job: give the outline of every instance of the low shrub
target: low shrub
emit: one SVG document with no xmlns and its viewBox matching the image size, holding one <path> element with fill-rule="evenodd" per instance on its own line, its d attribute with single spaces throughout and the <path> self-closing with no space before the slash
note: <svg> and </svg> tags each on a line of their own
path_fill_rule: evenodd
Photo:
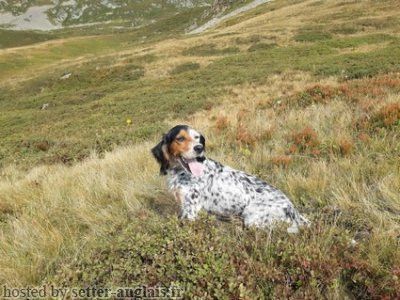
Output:
<svg viewBox="0 0 400 300">
<path fill-rule="evenodd" d="M 145 285 L 149 286 L 176 285 L 184 290 L 184 298 L 191 299 L 197 297 L 206 299 L 273 298 L 322 298 L 327 295 L 333 296 L 338 290 L 338 284 L 347 288 L 342 293 L 354 298 L 371 299 L 385 297 L 394 299 L 399 296 L 398 267 L 394 264 L 396 244 L 394 236 L 387 236 L 386 246 L 391 246 L 391 250 L 378 265 L 369 263 L 365 254 L 370 244 L 368 240 L 359 240 L 356 245 L 351 245 L 349 235 L 346 231 L 318 220 L 313 223 L 313 230 L 307 230 L 295 236 L 288 236 L 284 229 L 277 226 L 271 235 L 266 231 L 251 229 L 244 229 L 234 220 L 230 223 L 217 221 L 214 217 L 203 216 L 195 222 L 181 222 L 176 217 L 160 218 L 148 213 L 139 213 L 131 221 L 110 232 L 106 237 L 99 239 L 96 247 L 84 249 L 78 253 L 75 260 L 68 263 L 61 263 L 55 276 L 45 281 L 60 286 L 108 287 Z"/>
<path fill-rule="evenodd" d="M 302 107 L 305 107 L 310 105 L 313 104 L 325 103 L 333 98 L 335 94 L 335 89 L 330 86 L 326 85 L 316 84 L 314 85 L 309 87 L 305 89 L 306 90 L 297 95 L 297 99 L 296 103 Z"/>
<path fill-rule="evenodd" d="M 317 132 L 313 129 L 307 126 L 302 129 L 298 131 L 294 131 L 290 134 L 289 139 L 290 145 L 289 149 L 289 153 L 295 154 L 293 153 L 310 154 L 316 156 L 320 154 L 319 147 L 320 143 Z"/>
<path fill-rule="evenodd" d="M 373 115 L 370 121 L 371 126 L 375 127 L 386 128 L 391 128 L 395 126 L 399 126 L 400 124 L 400 103 L 389 103 L 384 106 L 377 112 Z"/>
</svg>

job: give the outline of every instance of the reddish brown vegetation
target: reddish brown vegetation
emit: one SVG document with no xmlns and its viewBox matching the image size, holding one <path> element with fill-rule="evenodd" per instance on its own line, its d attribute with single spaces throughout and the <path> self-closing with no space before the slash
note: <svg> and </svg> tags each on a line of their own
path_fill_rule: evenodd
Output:
<svg viewBox="0 0 400 300">
<path fill-rule="evenodd" d="M 371 122 L 375 124 L 376 126 L 381 127 L 389 128 L 395 125 L 399 125 L 400 123 L 400 103 L 389 103 L 381 108 L 378 112 L 374 114 L 371 120 Z"/>
<path fill-rule="evenodd" d="M 41 142 L 36 142 L 34 145 L 35 148 L 41 151 L 48 151 L 50 147 L 50 143 L 47 141 L 39 141 Z"/>
<path fill-rule="evenodd" d="M 291 157 L 287 155 L 278 155 L 280 156 L 275 156 L 271 158 L 271 163 L 274 165 L 283 167 L 287 168 L 292 162 L 292 157 Z"/>
<path fill-rule="evenodd" d="M 336 92 L 334 88 L 330 86 L 326 85 L 317 84 L 310 87 L 306 88 L 306 90 L 296 97 L 298 99 L 297 102 L 300 106 L 304 107 L 310 105 L 314 103 L 325 103 L 330 99 L 331 99 L 335 96 Z"/>
<path fill-rule="evenodd" d="M 237 119 L 239 123 L 243 121 L 245 118 L 249 116 L 250 112 L 249 110 L 245 109 L 240 109 L 238 113 L 237 114 Z"/>
<path fill-rule="evenodd" d="M 306 127 L 301 130 L 293 132 L 290 136 L 288 140 L 292 143 L 289 148 L 289 153 L 296 153 L 311 154 L 316 156 L 320 154 L 320 150 L 318 148 L 320 144 L 316 131 L 310 127 Z"/>
<path fill-rule="evenodd" d="M 383 97 L 387 95 L 389 91 L 395 92 L 400 89 L 400 77 L 397 75 L 384 75 L 376 77 L 367 79 L 360 79 L 347 82 L 340 85 L 337 90 L 337 94 L 342 97 L 353 102 L 362 102 L 368 99 L 380 100 Z"/>
<path fill-rule="evenodd" d="M 350 154 L 353 150 L 353 148 L 354 146 L 352 141 L 348 139 L 343 139 L 339 141 L 339 148 L 341 155 L 346 156 Z"/>
<path fill-rule="evenodd" d="M 360 103 L 368 107 L 372 104 L 380 101 L 390 92 L 396 92 L 400 91 L 400 75 L 393 74 L 370 78 L 358 79 L 345 82 L 336 87 L 329 85 L 316 84 L 308 87 L 303 91 L 295 95 L 288 98 L 281 103 L 280 102 L 280 107 L 286 107 L 287 104 L 293 105 L 297 105 L 301 107 L 306 107 L 313 104 L 324 104 L 335 99 L 339 99 L 351 102 Z"/>
<path fill-rule="evenodd" d="M 268 128 L 266 129 L 261 133 L 259 137 L 261 141 L 262 140 L 271 140 L 275 129 L 273 128 Z"/>
<path fill-rule="evenodd" d="M 240 123 L 237 128 L 236 135 L 236 140 L 239 144 L 243 145 L 252 146 L 256 143 L 257 139 L 256 135 L 245 127 L 242 123 Z"/>
<path fill-rule="evenodd" d="M 250 112 L 246 109 L 241 109 L 237 114 L 238 126 L 237 124 L 236 135 L 236 142 L 237 142 L 241 145 L 252 146 L 256 143 L 258 139 L 257 135 L 246 127 L 245 124 L 247 121 L 246 119 L 250 116 Z"/>
<path fill-rule="evenodd" d="M 219 115 L 221 116 L 218 116 L 215 122 L 215 128 L 218 130 L 216 131 L 221 131 L 226 129 L 228 128 L 230 124 L 228 118 L 225 116 Z"/>
<path fill-rule="evenodd" d="M 362 133 L 359 134 L 358 137 L 359 140 L 364 143 L 368 143 L 370 140 L 370 138 L 368 134 L 362 132 Z"/>
<path fill-rule="evenodd" d="M 382 107 L 377 111 L 370 114 L 365 114 L 358 118 L 356 125 L 358 129 L 366 131 L 373 131 L 379 128 L 384 128 L 391 129 L 392 127 L 400 125 L 400 103 L 388 103 Z"/>
</svg>

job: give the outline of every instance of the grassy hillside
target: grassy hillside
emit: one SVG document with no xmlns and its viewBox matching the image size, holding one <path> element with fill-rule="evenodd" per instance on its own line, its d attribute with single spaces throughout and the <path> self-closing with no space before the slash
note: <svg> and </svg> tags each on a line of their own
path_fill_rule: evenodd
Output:
<svg viewBox="0 0 400 300">
<path fill-rule="evenodd" d="M 177 284 L 184 287 L 186 298 L 285 298 L 371 299 L 400 297 L 399 217 L 400 213 L 400 20 L 398 1 L 288 1 L 266 4 L 226 22 L 210 32 L 193 36 L 184 35 L 183 30 L 192 19 L 190 12 L 133 31 L 84 37 L 71 37 L 18 48 L 0 50 L 0 136 L 0 229 L 0 283 L 12 286 L 40 285 L 46 283 L 70 286 L 122 286 Z M 176 216 L 179 208 L 167 191 L 149 151 L 163 132 L 176 123 L 189 123 L 205 134 L 209 157 L 257 175 L 283 190 L 312 221 L 312 227 L 290 237 L 282 227 L 271 232 L 242 228 L 240 221 L 222 222 L 205 215 L 194 223 L 180 222 Z"/>
<path fill-rule="evenodd" d="M 23 31 L 19 31 L 0 29 L 0 49 L 7 48 L 23 46 L 50 40 L 56 37 L 54 34 L 35 32 Z"/>
</svg>

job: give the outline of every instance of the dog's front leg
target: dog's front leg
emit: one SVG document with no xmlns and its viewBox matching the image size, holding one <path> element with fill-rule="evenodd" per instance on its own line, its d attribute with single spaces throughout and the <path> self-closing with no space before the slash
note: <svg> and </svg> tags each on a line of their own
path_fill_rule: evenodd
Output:
<svg viewBox="0 0 400 300">
<path fill-rule="evenodd" d="M 180 218 L 192 220 L 196 219 L 200 210 L 202 209 L 201 204 L 199 200 L 199 193 L 196 191 L 189 191 L 185 192 L 181 200 L 182 205 L 181 208 Z"/>
</svg>

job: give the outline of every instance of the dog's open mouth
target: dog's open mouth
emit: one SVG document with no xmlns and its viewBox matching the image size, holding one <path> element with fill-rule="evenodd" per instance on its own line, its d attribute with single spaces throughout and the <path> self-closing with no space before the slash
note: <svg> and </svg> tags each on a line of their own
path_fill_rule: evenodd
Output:
<svg viewBox="0 0 400 300">
<path fill-rule="evenodd" d="M 200 176 L 203 174 L 204 166 L 204 165 L 195 158 L 196 159 L 191 159 L 189 160 L 182 157 L 179 157 L 179 161 L 183 168 L 187 170 L 187 171 L 191 173 L 195 176 Z"/>
</svg>

